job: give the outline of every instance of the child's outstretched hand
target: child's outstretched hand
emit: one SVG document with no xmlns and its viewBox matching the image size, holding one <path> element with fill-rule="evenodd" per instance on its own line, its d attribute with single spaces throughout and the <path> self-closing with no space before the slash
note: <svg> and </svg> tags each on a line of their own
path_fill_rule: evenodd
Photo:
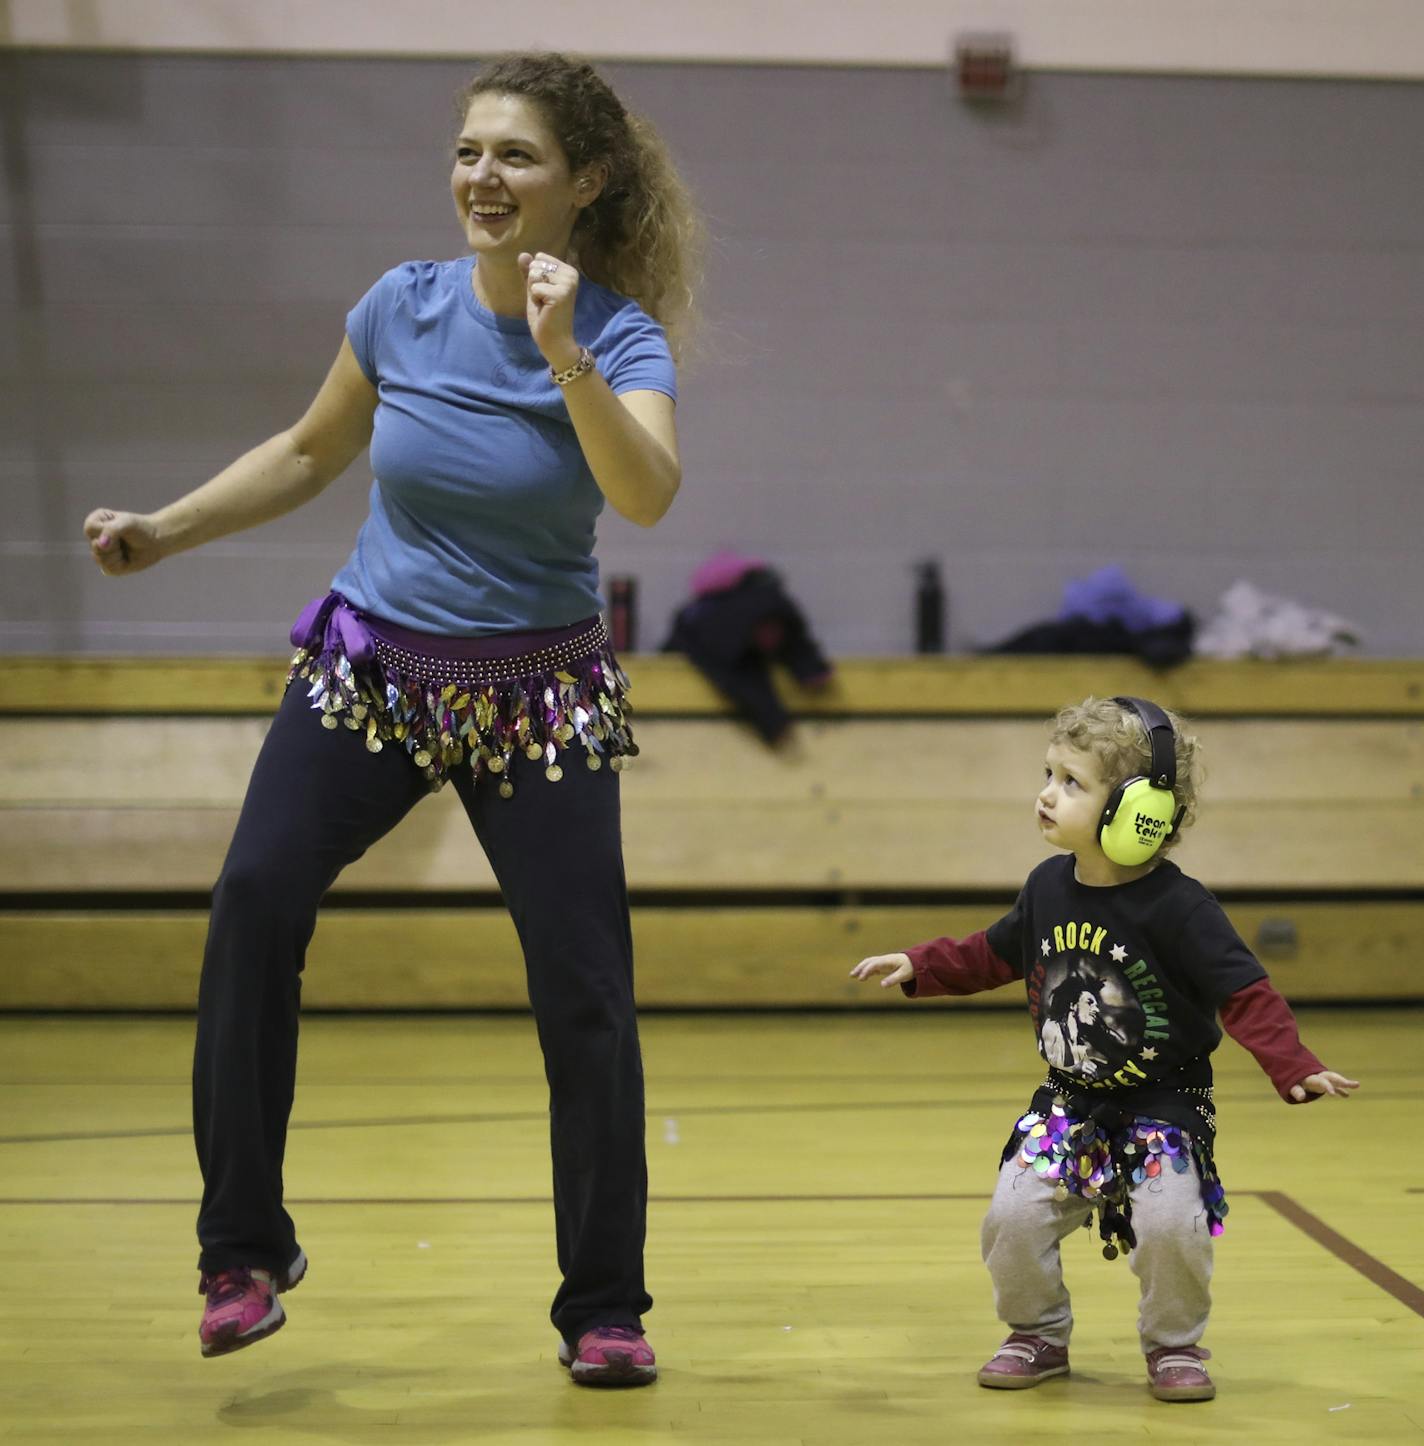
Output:
<svg viewBox="0 0 1424 1446">
<path fill-rule="evenodd" d="M 907 954 L 900 952 L 885 955 L 873 956 L 864 959 L 850 970 L 851 977 L 866 981 L 876 974 L 886 975 L 880 981 L 881 987 L 886 988 L 909 981 L 914 977 L 914 968 Z"/>
<path fill-rule="evenodd" d="M 1348 1099 L 1348 1092 L 1358 1088 L 1358 1082 L 1347 1078 L 1335 1071 L 1325 1070 L 1309 1075 L 1299 1083 L 1291 1087 L 1290 1093 L 1293 1100 L 1297 1102 L 1305 1101 L 1309 1096 L 1330 1095 Z"/>
</svg>

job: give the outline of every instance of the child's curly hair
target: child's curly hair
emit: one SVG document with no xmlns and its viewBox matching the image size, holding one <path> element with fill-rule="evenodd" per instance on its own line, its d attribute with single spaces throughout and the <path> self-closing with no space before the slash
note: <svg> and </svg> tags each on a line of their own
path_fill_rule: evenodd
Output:
<svg viewBox="0 0 1424 1446">
<path fill-rule="evenodd" d="M 1081 703 L 1062 708 L 1052 724 L 1050 742 L 1063 744 L 1095 757 L 1110 790 L 1131 777 L 1146 776 L 1150 771 L 1151 749 L 1147 731 L 1136 712 L 1111 698 L 1089 697 Z M 1173 727 L 1176 768 L 1174 795 L 1178 805 L 1185 808 L 1180 828 L 1160 847 L 1163 855 L 1180 841 L 1181 832 L 1195 820 L 1197 791 L 1202 780 L 1199 739 L 1186 731 L 1185 720 L 1170 710 L 1163 709 Z"/>
</svg>

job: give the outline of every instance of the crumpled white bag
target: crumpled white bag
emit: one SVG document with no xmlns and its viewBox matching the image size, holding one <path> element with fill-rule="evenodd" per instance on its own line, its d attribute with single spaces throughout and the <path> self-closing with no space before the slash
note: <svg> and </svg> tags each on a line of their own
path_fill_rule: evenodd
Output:
<svg viewBox="0 0 1424 1446">
<path fill-rule="evenodd" d="M 1360 644 L 1360 630 L 1354 624 L 1335 614 L 1261 591 L 1250 583 L 1240 579 L 1224 592 L 1219 602 L 1220 612 L 1198 631 L 1193 648 L 1198 655 L 1225 659 L 1246 657 L 1269 658 L 1324 656 L 1346 651 Z"/>
</svg>

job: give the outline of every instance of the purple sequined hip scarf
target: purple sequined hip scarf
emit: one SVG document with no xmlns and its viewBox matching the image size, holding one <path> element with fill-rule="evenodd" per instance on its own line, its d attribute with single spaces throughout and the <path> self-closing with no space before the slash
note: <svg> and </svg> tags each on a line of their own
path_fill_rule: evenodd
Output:
<svg viewBox="0 0 1424 1446">
<path fill-rule="evenodd" d="M 291 640 L 296 648 L 287 681 L 307 680 L 313 708 L 321 712 L 323 726 L 364 732 L 367 749 L 377 753 L 389 742 L 402 747 L 436 790 L 466 758 L 477 778 L 484 770 L 501 777 L 499 793 L 512 797 L 511 764 L 517 751 L 544 765 L 545 778 L 557 783 L 573 748 L 581 749 L 585 767 L 621 769 L 637 751 L 629 724 L 628 680 L 614 658 L 603 619 L 596 616 L 565 627 L 460 639 L 418 632 L 363 613 L 334 591 L 309 603 L 292 627 Z"/>
</svg>

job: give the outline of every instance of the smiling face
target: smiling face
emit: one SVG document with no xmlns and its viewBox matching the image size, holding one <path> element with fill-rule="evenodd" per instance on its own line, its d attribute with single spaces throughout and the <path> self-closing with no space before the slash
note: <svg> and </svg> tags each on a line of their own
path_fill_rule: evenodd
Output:
<svg viewBox="0 0 1424 1446">
<path fill-rule="evenodd" d="M 1092 755 L 1056 741 L 1046 750 L 1044 783 L 1036 799 L 1036 814 L 1040 829 L 1046 842 L 1079 855 L 1100 852 L 1097 837 L 1098 825 L 1112 787 L 1102 779 L 1098 760 Z"/>
<path fill-rule="evenodd" d="M 522 96 L 483 92 L 473 97 L 456 143 L 456 156 L 451 178 L 452 196 L 470 248 L 479 255 L 511 261 L 521 252 L 565 255 L 578 211 L 596 198 L 600 187 L 596 175 L 571 175 L 565 152 L 537 104 Z"/>
</svg>

